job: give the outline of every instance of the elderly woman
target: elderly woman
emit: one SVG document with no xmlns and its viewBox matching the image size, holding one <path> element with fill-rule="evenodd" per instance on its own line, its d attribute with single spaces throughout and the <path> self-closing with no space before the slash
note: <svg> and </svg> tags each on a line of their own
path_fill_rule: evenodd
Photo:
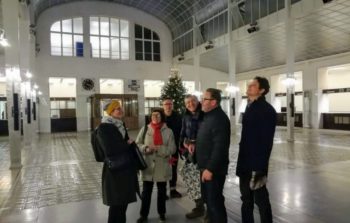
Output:
<svg viewBox="0 0 350 223">
<path fill-rule="evenodd" d="M 132 155 L 130 145 L 133 142 L 129 138 L 127 131 L 123 122 L 121 119 L 123 115 L 123 110 L 120 102 L 116 100 L 112 100 L 105 108 L 107 115 L 102 118 L 102 121 L 97 130 L 97 139 L 104 153 L 105 159 L 102 174 L 102 191 L 103 203 L 108 206 L 110 206 L 109 210 L 108 223 L 126 223 L 126 212 L 128 204 L 136 201 L 136 193 L 138 185 L 137 178 L 137 173 L 135 165 L 132 159 Z M 108 164 L 108 160 L 119 161 L 124 163 L 123 168 L 117 169 L 112 169 Z M 131 159 L 124 159 L 128 157 Z M 124 160 L 130 160 L 127 162 Z"/>
<path fill-rule="evenodd" d="M 144 155 L 148 168 L 142 171 L 141 177 L 143 181 L 142 201 L 140 213 L 140 218 L 136 221 L 139 223 L 147 222 L 147 218 L 149 213 L 151 201 L 151 197 L 154 183 L 157 183 L 158 193 L 157 206 L 160 222 L 165 222 L 166 204 L 166 182 L 170 180 L 172 176 L 172 170 L 169 161 L 170 157 L 176 150 L 176 145 L 175 145 L 173 132 L 168 128 L 164 122 L 165 120 L 165 116 L 162 109 L 154 109 L 151 114 L 151 123 L 140 130 L 136 142 L 138 144 Z"/>
<path fill-rule="evenodd" d="M 196 140 L 197 132 L 203 113 L 201 110 L 201 105 L 198 100 L 196 96 L 192 95 L 185 95 L 185 104 L 186 110 L 182 122 L 182 127 L 180 135 L 180 146 L 185 148 L 181 150 L 183 156 L 185 156 L 186 160 L 181 172 L 184 181 L 187 188 L 187 193 L 190 199 L 194 201 L 196 205 L 192 210 L 192 211 L 186 214 L 186 218 L 191 219 L 199 217 L 204 215 L 205 211 L 203 199 L 201 197 L 200 172 L 197 166 L 196 161 L 194 158 L 196 156 L 191 152 L 193 152 L 194 146 Z"/>
</svg>

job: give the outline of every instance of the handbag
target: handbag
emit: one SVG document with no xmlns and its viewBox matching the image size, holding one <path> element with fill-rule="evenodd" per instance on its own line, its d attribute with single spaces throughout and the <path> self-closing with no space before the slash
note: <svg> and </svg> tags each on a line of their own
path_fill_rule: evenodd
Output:
<svg viewBox="0 0 350 223">
<path fill-rule="evenodd" d="M 143 156 L 139 148 L 135 142 L 134 142 L 130 144 L 132 151 L 133 151 L 136 162 L 136 166 L 138 170 L 143 170 L 147 169 L 148 166 L 147 165 L 146 161 L 145 161 Z"/>
<path fill-rule="evenodd" d="M 110 158 L 106 158 L 105 161 L 106 164 L 109 169 L 113 171 L 118 171 L 126 169 L 130 167 L 132 162 L 131 159 L 130 153 L 129 152 L 125 152 L 115 157 Z"/>
</svg>

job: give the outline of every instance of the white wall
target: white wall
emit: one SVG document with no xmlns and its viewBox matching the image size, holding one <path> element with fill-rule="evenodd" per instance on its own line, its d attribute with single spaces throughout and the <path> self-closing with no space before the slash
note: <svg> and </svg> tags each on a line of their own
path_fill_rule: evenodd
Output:
<svg viewBox="0 0 350 223">
<path fill-rule="evenodd" d="M 132 8 L 114 3 L 102 2 L 74 2 L 53 7 L 43 12 L 38 19 L 37 24 L 37 42 L 40 48 L 36 61 L 36 81 L 43 93 L 43 99 L 49 102 L 49 88 L 48 77 L 77 77 L 77 121 L 78 131 L 89 129 L 88 122 L 87 99 L 91 94 L 99 92 L 99 78 L 110 78 L 123 79 L 126 84 L 129 79 L 137 79 L 143 84 L 142 80 L 147 79 L 155 79 L 166 80 L 170 73 L 170 69 L 172 62 L 172 43 L 171 34 L 167 26 L 162 22 L 153 16 Z M 88 20 L 90 15 L 101 16 L 115 17 L 128 20 L 130 28 L 130 61 L 123 61 L 104 59 L 90 58 L 89 36 L 88 38 L 89 28 Z M 84 19 L 84 58 L 70 57 L 62 57 L 50 56 L 50 27 L 56 20 L 80 16 Z M 134 24 L 136 23 L 155 31 L 159 35 L 161 42 L 161 62 L 153 62 L 135 61 L 134 42 Z M 50 132 L 49 106 L 44 104 L 40 104 L 40 132 Z M 96 87 L 95 92 L 85 91 L 81 88 L 81 82 L 83 78 L 94 78 Z M 139 99 L 140 125 L 144 121 L 143 85 L 138 91 Z M 124 93 L 136 93 L 125 90 L 128 87 L 124 85 Z"/>
<path fill-rule="evenodd" d="M 305 61 L 295 63 L 295 70 L 303 72 L 302 81 L 302 88 L 304 92 L 308 92 L 308 97 L 303 97 L 303 126 L 314 128 L 318 128 L 322 127 L 322 123 L 320 121 L 320 117 L 322 112 L 327 112 L 329 111 L 322 109 L 326 107 L 329 108 L 328 100 L 324 99 L 322 92 L 323 86 L 326 81 L 320 81 L 319 72 L 326 72 L 327 69 L 325 67 L 335 66 L 344 64 L 348 64 L 350 60 L 350 53 L 342 53 L 344 54 L 339 54 L 316 59 Z M 270 79 L 271 76 L 278 74 L 286 73 L 286 66 L 278 66 L 247 72 L 237 74 L 237 81 L 244 80 L 252 79 L 256 76 L 262 75 Z"/>
<path fill-rule="evenodd" d="M 346 88 L 350 87 L 350 64 L 345 64 L 340 66 L 324 68 L 319 69 L 318 77 L 319 81 L 318 80 L 320 90 L 327 89 Z M 350 93 L 334 93 L 330 94 L 321 94 L 321 105 L 320 107 L 322 112 L 341 112 L 350 113 L 350 103 L 346 103 L 350 97 Z"/>
<path fill-rule="evenodd" d="M 0 95 L 1 97 L 5 97 L 6 95 L 6 83 L 4 82 L 0 82 Z"/>
<path fill-rule="evenodd" d="M 226 73 L 211 69 L 207 68 L 200 67 L 199 71 L 200 75 L 201 89 L 202 92 L 206 90 L 208 88 L 216 88 L 217 86 L 216 82 L 228 82 L 228 74 Z M 180 74 L 181 74 L 182 78 L 182 80 L 187 81 L 195 81 L 196 79 L 194 66 L 185 64 L 179 64 L 178 66 Z"/>
</svg>

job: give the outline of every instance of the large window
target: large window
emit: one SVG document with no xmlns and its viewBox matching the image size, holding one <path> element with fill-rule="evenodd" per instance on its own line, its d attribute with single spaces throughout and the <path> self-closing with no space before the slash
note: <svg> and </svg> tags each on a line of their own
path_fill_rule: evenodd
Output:
<svg viewBox="0 0 350 223">
<path fill-rule="evenodd" d="M 114 59 L 129 60 L 129 22 L 125 20 L 115 19 L 117 18 L 99 17 L 90 17 L 90 39 L 92 54 L 91 56 L 94 58 L 107 58 Z"/>
<path fill-rule="evenodd" d="M 135 59 L 137 60 L 154 61 L 160 61 L 160 41 L 159 37 L 157 33 L 149 29 L 136 24 L 135 25 Z"/>
<path fill-rule="evenodd" d="M 63 20 L 58 21 L 52 24 L 50 31 L 51 51 L 51 55 L 56 56 L 74 56 L 83 57 L 83 22 L 81 17 L 77 17 L 79 18 L 74 18 Z"/>
</svg>

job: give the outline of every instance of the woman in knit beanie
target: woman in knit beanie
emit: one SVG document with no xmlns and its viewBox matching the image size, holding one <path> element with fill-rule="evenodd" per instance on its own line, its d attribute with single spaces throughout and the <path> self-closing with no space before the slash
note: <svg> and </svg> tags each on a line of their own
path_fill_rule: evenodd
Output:
<svg viewBox="0 0 350 223">
<path fill-rule="evenodd" d="M 136 191 L 138 191 L 137 171 L 135 166 L 131 159 L 130 165 L 128 165 L 121 170 L 115 170 L 109 169 L 109 168 L 105 161 L 103 166 L 102 177 L 102 191 L 103 203 L 109 207 L 108 223 L 126 223 L 126 212 L 128 204 L 136 201 Z M 103 117 L 97 131 L 97 137 L 103 151 L 107 160 L 116 160 L 121 159 L 127 155 L 126 153 L 131 153 L 131 149 L 130 144 L 134 141 L 129 138 L 124 122 L 122 121 L 123 111 L 121 102 L 117 100 L 111 100 L 104 108 L 107 115 Z"/>
</svg>

